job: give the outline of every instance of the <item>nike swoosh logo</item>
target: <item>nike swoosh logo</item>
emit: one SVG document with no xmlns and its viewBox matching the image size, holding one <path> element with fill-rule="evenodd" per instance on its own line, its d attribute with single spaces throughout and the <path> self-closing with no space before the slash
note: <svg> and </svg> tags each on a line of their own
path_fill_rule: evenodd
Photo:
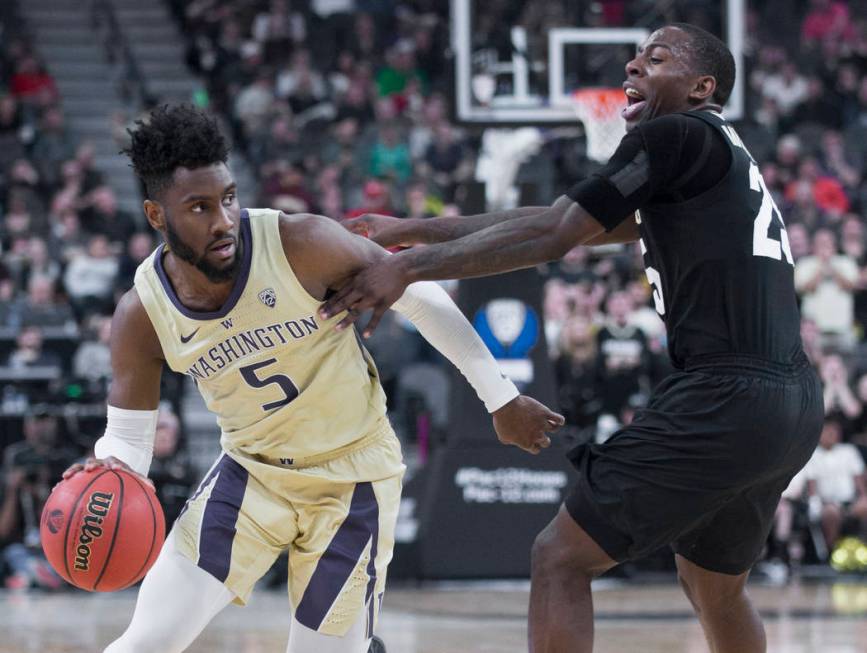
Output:
<svg viewBox="0 0 867 653">
<path fill-rule="evenodd" d="M 186 343 L 190 341 L 196 334 L 198 332 L 199 328 L 197 328 L 197 329 L 187 336 L 180 335 L 180 339 L 182 343 Z"/>
</svg>

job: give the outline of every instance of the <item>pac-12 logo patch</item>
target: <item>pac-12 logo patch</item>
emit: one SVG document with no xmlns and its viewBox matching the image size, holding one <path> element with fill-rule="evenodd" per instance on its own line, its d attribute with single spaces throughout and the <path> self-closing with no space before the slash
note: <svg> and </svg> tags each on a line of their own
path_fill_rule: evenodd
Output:
<svg viewBox="0 0 867 653">
<path fill-rule="evenodd" d="M 275 307 L 276 303 L 276 294 L 273 288 L 267 288 L 259 292 L 258 296 L 260 300 L 264 304 L 270 308 Z"/>
</svg>

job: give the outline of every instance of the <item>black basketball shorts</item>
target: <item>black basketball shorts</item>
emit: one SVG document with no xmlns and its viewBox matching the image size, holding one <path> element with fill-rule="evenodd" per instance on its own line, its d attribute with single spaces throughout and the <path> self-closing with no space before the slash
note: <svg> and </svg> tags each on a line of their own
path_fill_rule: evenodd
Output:
<svg viewBox="0 0 867 653">
<path fill-rule="evenodd" d="M 821 384 L 805 357 L 795 365 L 783 366 L 747 357 L 724 356 L 710 359 L 670 375 L 657 387 L 646 408 L 637 412 L 633 421 L 602 444 L 583 444 L 568 454 L 580 475 L 564 504 L 571 516 L 617 562 L 638 558 L 666 545 L 698 566 L 721 573 L 739 574 L 748 570 L 758 558 L 769 531 L 780 495 L 796 472 L 805 465 L 817 445 L 824 414 Z"/>
</svg>

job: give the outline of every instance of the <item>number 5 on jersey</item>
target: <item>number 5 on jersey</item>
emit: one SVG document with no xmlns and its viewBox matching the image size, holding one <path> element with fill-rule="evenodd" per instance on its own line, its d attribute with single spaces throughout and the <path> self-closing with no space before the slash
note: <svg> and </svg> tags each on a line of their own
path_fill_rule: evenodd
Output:
<svg viewBox="0 0 867 653">
<path fill-rule="evenodd" d="M 276 358 L 272 358 L 260 362 L 242 367 L 239 370 L 245 382 L 250 386 L 254 388 L 264 388 L 273 384 L 278 386 L 284 395 L 281 399 L 261 405 L 264 411 L 269 411 L 286 405 L 296 398 L 299 392 L 297 387 L 288 376 L 281 374 L 275 374 L 260 379 L 256 372 L 260 369 L 268 366 L 276 362 Z"/>
</svg>

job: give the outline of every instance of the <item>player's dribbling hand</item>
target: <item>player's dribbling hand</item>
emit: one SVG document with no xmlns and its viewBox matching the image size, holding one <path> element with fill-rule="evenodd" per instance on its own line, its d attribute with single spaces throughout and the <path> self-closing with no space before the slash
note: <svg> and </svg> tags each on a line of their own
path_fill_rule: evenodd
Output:
<svg viewBox="0 0 867 653">
<path fill-rule="evenodd" d="M 104 467 L 108 469 L 121 469 L 136 476 L 143 482 L 147 484 L 151 489 L 155 489 L 152 481 L 148 478 L 132 470 L 126 463 L 115 457 L 111 456 L 104 459 L 88 458 L 84 464 L 78 463 L 73 464 L 63 472 L 62 479 L 66 480 L 81 471 L 91 471 L 100 467 Z"/>
<path fill-rule="evenodd" d="M 394 247 L 403 244 L 399 230 L 401 219 L 390 216 L 378 214 L 364 214 L 358 217 L 342 221 L 343 226 L 351 232 L 368 238 L 383 247 Z"/>
<path fill-rule="evenodd" d="M 547 433 L 555 431 L 562 427 L 565 422 L 564 416 L 554 412 L 539 402 L 527 396 L 520 395 L 493 413 L 494 428 L 501 443 L 516 446 L 533 454 L 537 454 L 544 448 L 550 447 L 551 441 Z"/>
<path fill-rule="evenodd" d="M 320 307 L 319 314 L 322 319 L 328 319 L 344 311 L 348 311 L 347 315 L 336 325 L 337 330 L 342 330 L 352 325 L 363 311 L 373 308 L 373 313 L 363 331 L 365 339 L 372 334 L 385 312 L 390 306 L 402 296 L 408 284 L 405 273 L 397 256 L 390 256 L 377 261 L 354 276 Z"/>
</svg>

